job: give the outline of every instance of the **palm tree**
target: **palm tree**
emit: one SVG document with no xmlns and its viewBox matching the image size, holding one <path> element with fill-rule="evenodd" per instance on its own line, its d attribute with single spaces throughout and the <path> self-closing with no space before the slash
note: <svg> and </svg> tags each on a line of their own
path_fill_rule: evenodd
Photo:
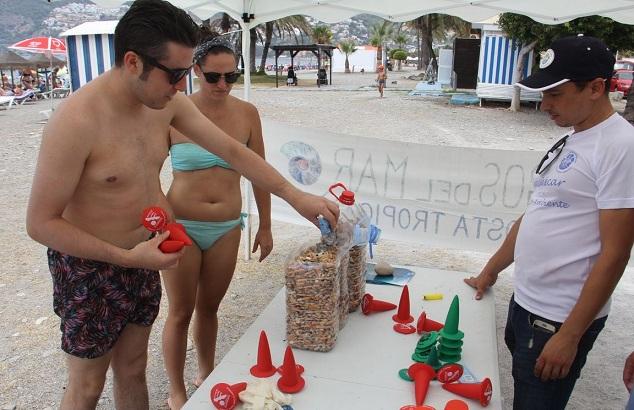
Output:
<svg viewBox="0 0 634 410">
<path fill-rule="evenodd" d="M 457 17 L 443 14 L 432 13 L 413 20 L 407 23 L 409 27 L 416 30 L 417 36 L 417 53 L 419 57 L 418 69 L 425 67 L 431 62 L 437 70 L 437 63 L 435 54 L 433 48 L 433 42 L 444 42 L 449 37 L 468 36 L 471 29 L 471 24 Z"/>
<path fill-rule="evenodd" d="M 384 21 L 383 23 L 379 24 L 378 23 L 373 26 L 370 31 L 370 44 L 377 47 L 377 67 L 382 64 L 383 56 L 383 49 L 384 45 L 388 39 L 392 36 L 393 31 L 393 27 L 392 23 L 388 21 Z"/>
<path fill-rule="evenodd" d="M 317 25 L 312 30 L 312 36 L 315 43 L 320 44 L 330 44 L 333 38 L 333 34 L 329 26 L 323 25 Z"/>
<path fill-rule="evenodd" d="M 296 43 L 299 43 L 298 38 L 298 34 L 303 37 L 303 34 L 309 35 L 312 30 L 312 28 L 304 16 L 299 15 L 295 15 L 268 22 L 264 24 L 264 45 L 261 59 L 260 72 L 264 72 L 266 61 L 272 38 L 273 33 L 277 30 L 277 36 L 283 38 L 285 34 L 292 36 L 295 38 Z M 261 29 L 263 25 L 260 25 L 256 28 Z"/>
<path fill-rule="evenodd" d="M 345 54 L 345 73 L 350 73 L 349 62 L 348 56 L 353 53 L 357 50 L 355 41 L 351 39 L 349 39 L 341 41 L 338 47 L 341 52 Z"/>
<path fill-rule="evenodd" d="M 394 43 L 398 46 L 396 47 L 403 49 L 407 43 L 408 41 L 408 37 L 404 33 L 398 32 L 400 33 L 395 34 L 393 38 Z"/>
</svg>

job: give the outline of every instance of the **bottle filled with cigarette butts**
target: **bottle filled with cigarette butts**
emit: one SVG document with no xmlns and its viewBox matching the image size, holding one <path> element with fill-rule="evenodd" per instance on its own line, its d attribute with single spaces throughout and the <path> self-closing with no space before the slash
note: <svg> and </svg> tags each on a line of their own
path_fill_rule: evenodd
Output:
<svg viewBox="0 0 634 410">
<path fill-rule="evenodd" d="M 336 228 L 334 237 L 336 242 L 346 241 L 348 250 L 347 281 L 349 304 L 349 312 L 355 311 L 359 306 L 365 290 L 365 276 L 368 244 L 370 244 L 370 254 L 372 258 L 372 245 L 377 243 L 380 235 L 380 229 L 370 223 L 370 219 L 361 206 L 356 202 L 354 192 L 349 190 L 342 182 L 330 186 L 329 191 L 338 201 L 340 212 L 339 222 Z M 341 189 L 339 195 L 337 192 Z"/>
</svg>

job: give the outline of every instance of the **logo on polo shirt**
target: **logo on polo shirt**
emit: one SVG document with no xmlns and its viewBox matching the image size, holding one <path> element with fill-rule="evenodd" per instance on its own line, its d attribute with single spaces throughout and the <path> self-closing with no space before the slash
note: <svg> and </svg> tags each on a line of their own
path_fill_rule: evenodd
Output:
<svg viewBox="0 0 634 410">
<path fill-rule="evenodd" d="M 569 170 L 573 166 L 576 161 L 577 157 L 576 153 L 572 151 L 570 151 L 563 157 L 559 164 L 557 168 L 559 172 L 565 172 Z"/>
<path fill-rule="evenodd" d="M 540 53 L 540 59 L 539 68 L 542 69 L 547 68 L 554 61 L 555 55 L 554 51 L 551 49 L 549 49 L 545 52 Z"/>
</svg>

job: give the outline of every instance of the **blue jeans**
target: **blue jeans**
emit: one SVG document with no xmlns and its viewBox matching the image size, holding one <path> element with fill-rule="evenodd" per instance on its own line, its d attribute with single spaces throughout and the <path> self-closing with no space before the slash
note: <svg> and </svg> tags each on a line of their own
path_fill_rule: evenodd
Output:
<svg viewBox="0 0 634 410">
<path fill-rule="evenodd" d="M 533 320 L 538 319 L 554 326 L 557 331 L 562 324 L 541 317 L 531 313 L 516 303 L 513 296 L 510 301 L 507 322 L 505 332 L 505 342 L 512 355 L 512 373 L 514 380 L 514 395 L 513 410 L 564 410 L 577 380 L 586 361 L 586 357 L 607 320 L 607 316 L 595 320 L 590 326 L 579 342 L 577 353 L 566 378 L 543 382 L 533 374 L 536 361 L 552 334 L 547 331 L 532 326 Z"/>
</svg>

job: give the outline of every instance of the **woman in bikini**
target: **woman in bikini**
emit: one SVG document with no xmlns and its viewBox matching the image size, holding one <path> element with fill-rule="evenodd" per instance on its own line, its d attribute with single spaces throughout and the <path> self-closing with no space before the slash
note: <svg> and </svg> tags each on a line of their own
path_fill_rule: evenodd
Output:
<svg viewBox="0 0 634 410">
<path fill-rule="evenodd" d="M 195 311 L 193 332 L 198 364 L 197 377 L 194 383 L 198 386 L 213 371 L 218 324 L 217 311 L 230 283 L 235 268 L 244 216 L 241 211 L 240 175 L 224 160 L 192 143 L 187 137 L 172 129 L 170 155 L 174 172 L 172 184 L 167 195 L 177 221 L 183 224 L 196 246 L 188 247 L 177 268 L 162 274 L 170 306 L 163 334 L 163 354 L 169 380 L 169 407 L 179 410 L 187 400 L 184 379 L 184 371 L 189 323 Z M 190 96 L 201 112 L 229 135 L 264 157 L 264 148 L 259 114 L 254 106 L 228 94 L 241 74 L 237 69 L 235 50 L 226 37 L 206 32 L 194 55 L 194 70 L 200 81 L 200 90 Z M 259 215 L 259 228 L 254 240 L 253 253 L 260 247 L 260 262 L 271 252 L 273 244 L 270 226 L 270 194 L 253 187 Z"/>
</svg>

